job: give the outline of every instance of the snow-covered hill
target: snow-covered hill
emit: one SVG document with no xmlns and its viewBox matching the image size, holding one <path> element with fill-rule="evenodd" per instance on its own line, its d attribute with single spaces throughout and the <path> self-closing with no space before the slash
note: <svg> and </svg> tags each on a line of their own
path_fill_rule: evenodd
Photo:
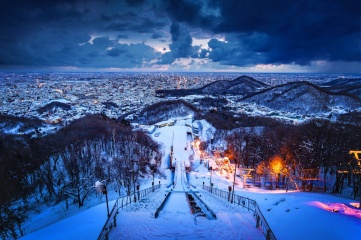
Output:
<svg viewBox="0 0 361 240">
<path fill-rule="evenodd" d="M 166 187 L 173 179 L 168 165 L 169 155 L 164 156 L 161 170 L 166 177 L 162 182 L 164 187 L 140 201 L 127 207 L 117 215 L 117 226 L 110 231 L 109 239 L 228 239 L 265 239 L 260 230 L 255 227 L 255 221 L 252 213 L 237 205 L 233 205 L 206 192 L 202 188 L 203 184 L 209 185 L 211 175 L 206 165 L 200 162 L 199 152 L 198 148 L 190 149 L 187 141 L 185 124 L 188 119 L 178 119 L 175 126 L 167 126 L 159 129 L 159 134 L 153 133 L 152 137 L 162 144 L 164 151 L 168 153 L 173 142 L 175 155 L 178 160 L 185 159 L 194 150 L 194 155 L 191 163 L 195 170 L 189 173 L 189 180 L 202 200 L 217 214 L 217 220 L 210 220 L 192 215 L 185 201 L 177 197 L 173 201 L 169 201 L 167 206 L 158 218 L 154 218 L 154 212 L 164 198 L 165 194 L 172 189 Z M 360 221 L 361 217 L 361 211 L 352 206 L 356 201 L 331 195 L 297 191 L 273 190 L 266 190 L 255 187 L 245 189 L 241 178 L 237 176 L 235 183 L 235 194 L 256 200 L 267 221 L 278 240 L 299 239 L 320 239 L 337 240 L 341 239 L 354 240 L 358 239 L 361 235 Z M 21 239 L 96 239 L 105 221 L 105 204 L 103 203 L 98 206 L 87 210 L 28 235 Z M 233 175 L 219 171 L 214 171 L 212 178 L 215 187 L 224 191 L 233 184 Z M 51 210 L 39 214 L 44 221 L 50 219 Z M 213 126 L 202 123 L 204 133 Z M 151 179 L 142 185 L 142 189 L 150 187 Z M 207 134 L 201 134 L 202 139 L 207 140 Z M 174 142 L 171 140 L 174 135 Z"/>
<path fill-rule="evenodd" d="M 307 82 L 294 82 L 277 86 L 261 91 L 240 99 L 240 101 L 255 103 L 259 105 L 265 106 L 274 110 L 290 112 L 301 114 L 317 114 L 327 112 L 334 108 L 341 108 L 347 110 L 352 110 L 361 107 L 361 101 L 357 98 L 349 95 L 330 92 Z"/>
<path fill-rule="evenodd" d="M 160 90 L 156 91 L 157 96 L 170 97 L 178 97 L 190 95 L 205 95 L 203 94 L 212 95 L 223 95 L 227 94 L 232 95 L 239 95 L 244 96 L 264 88 L 268 86 L 268 85 L 253 78 L 248 76 L 241 76 L 231 81 L 225 80 L 221 80 L 210 83 L 200 88 L 194 89 L 190 89 L 184 90 L 186 89 L 174 90 Z"/>
</svg>

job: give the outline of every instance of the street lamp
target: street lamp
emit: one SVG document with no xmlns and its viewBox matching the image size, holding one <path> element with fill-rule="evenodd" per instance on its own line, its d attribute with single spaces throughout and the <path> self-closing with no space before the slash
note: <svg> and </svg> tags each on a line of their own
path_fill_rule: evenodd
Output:
<svg viewBox="0 0 361 240">
<path fill-rule="evenodd" d="M 234 159 L 235 163 L 234 176 L 233 187 L 232 202 L 233 202 L 234 197 L 234 193 L 235 183 L 236 173 L 237 161 L 238 160 Z"/>
<path fill-rule="evenodd" d="M 152 170 L 153 180 L 153 184 L 154 182 L 154 173 L 156 169 L 156 165 L 152 164 L 150 167 L 150 169 Z"/>
<path fill-rule="evenodd" d="M 107 189 L 106 185 L 105 185 L 102 183 L 98 181 L 96 181 L 95 184 L 95 188 L 97 193 L 100 193 L 105 194 L 106 198 L 107 214 L 108 218 L 110 215 L 109 211 L 108 198 L 107 193 Z"/>
<path fill-rule="evenodd" d="M 211 165 L 209 168 L 211 172 L 210 177 L 210 186 L 212 183 L 212 175 L 213 169 Z"/>
<path fill-rule="evenodd" d="M 154 174 L 156 167 L 157 166 L 152 164 L 150 167 L 150 168 L 152 171 L 153 178 L 152 185 L 152 190 L 154 193 Z"/>
<path fill-rule="evenodd" d="M 132 178 L 134 189 L 134 202 L 136 202 L 137 201 L 136 196 L 136 192 L 135 177 L 135 172 L 138 170 L 138 166 L 136 166 L 136 169 L 134 163 L 139 161 L 137 160 L 131 160 L 132 164 L 132 170 L 130 170 L 132 173 Z"/>
</svg>

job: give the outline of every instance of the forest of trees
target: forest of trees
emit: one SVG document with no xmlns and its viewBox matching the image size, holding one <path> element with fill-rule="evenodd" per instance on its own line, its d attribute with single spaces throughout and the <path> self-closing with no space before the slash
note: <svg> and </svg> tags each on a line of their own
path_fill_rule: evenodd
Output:
<svg viewBox="0 0 361 240">
<path fill-rule="evenodd" d="M 94 185 L 96 181 L 100 181 L 120 194 L 120 188 L 124 187 L 129 195 L 139 177 L 148 173 L 159 164 L 161 157 L 158 144 L 151 139 L 148 135 L 140 131 L 134 131 L 131 127 L 99 115 L 91 115 L 75 121 L 53 134 L 37 138 L 31 138 L 27 135 L 0 135 L 0 181 L 3 185 L 0 189 L 0 210 L 1 214 L 0 223 L 1 239 L 16 238 L 23 234 L 21 225 L 26 219 L 32 207 L 36 204 L 65 202 L 67 207 L 72 204 L 82 207 L 90 194 L 95 192 Z M 133 179 L 132 172 L 135 162 L 138 168 Z"/>
<path fill-rule="evenodd" d="M 189 103 L 183 100 L 170 100 L 168 101 L 160 102 L 146 107 L 142 110 L 140 116 L 138 120 L 140 124 L 152 124 L 173 118 L 179 116 L 179 117 L 183 116 L 187 116 L 192 113 L 197 113 L 200 111 L 196 107 Z"/>
<path fill-rule="evenodd" d="M 231 159 L 236 159 L 238 164 L 242 165 L 245 168 L 255 169 L 254 175 L 255 179 L 262 177 L 270 182 L 274 182 L 276 189 L 278 184 L 290 184 L 292 188 L 298 188 L 298 182 L 303 179 L 314 179 L 323 184 L 322 191 L 331 191 L 334 193 L 341 193 L 344 182 L 353 188 L 353 197 L 359 195 L 359 190 L 361 186 L 361 178 L 360 169 L 355 160 L 353 155 L 349 154 L 350 150 L 360 149 L 361 145 L 361 134 L 359 126 L 337 123 L 324 120 L 313 120 L 299 125 L 294 125 L 283 123 L 273 124 L 268 126 L 258 127 L 240 128 L 229 132 L 225 138 L 228 144 L 226 154 Z M 328 189 L 326 178 L 331 175 L 334 176 L 335 181 L 330 189 Z M 308 190 L 312 191 L 314 181 L 309 181 L 309 186 Z"/>
<path fill-rule="evenodd" d="M 120 194 L 121 187 L 129 195 L 139 178 L 156 170 L 162 158 L 158 145 L 146 132 L 134 131 L 128 122 L 113 120 L 101 115 L 89 115 L 64 126 L 55 133 L 44 136 L 38 133 L 36 138 L 26 135 L 15 135 L 0 133 L 0 181 L 3 185 L 0 189 L 0 238 L 17 238 L 23 234 L 21 227 L 34 205 L 45 203 L 53 204 L 63 202 L 68 206 L 72 204 L 82 207 L 94 190 L 94 181 L 100 181 Z M 225 155 L 244 167 L 255 169 L 255 174 L 259 177 L 269 178 L 277 184 L 287 183 L 297 188 L 297 181 L 306 174 L 310 178 L 326 179 L 329 175 L 336 176 L 331 191 L 335 193 L 341 193 L 344 182 L 352 187 L 354 196 L 359 195 L 361 185 L 360 170 L 349 151 L 361 149 L 361 135 L 360 126 L 322 120 L 314 120 L 297 125 L 265 117 L 253 117 L 245 115 L 236 115 L 222 108 L 201 111 L 188 102 L 180 100 L 162 102 L 145 108 L 138 119 L 139 123 L 151 124 L 179 116 L 187 116 L 192 113 L 195 119 L 205 119 L 216 128 L 213 141 L 225 139 L 227 143 Z M 41 125 L 39 121 L 21 118 L 22 126 L 28 129 L 32 125 Z M 11 126 L 18 119 L 0 115 L 6 125 Z M 133 178 L 132 173 L 135 162 L 138 170 Z M 202 142 L 200 146 L 205 151 L 208 143 Z M 329 191 L 325 182 L 322 190 Z"/>
</svg>

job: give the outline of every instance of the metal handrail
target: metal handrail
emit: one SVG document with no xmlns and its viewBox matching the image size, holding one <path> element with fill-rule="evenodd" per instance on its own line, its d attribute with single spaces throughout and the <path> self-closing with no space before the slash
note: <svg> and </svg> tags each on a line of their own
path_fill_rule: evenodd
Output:
<svg viewBox="0 0 361 240">
<path fill-rule="evenodd" d="M 108 235 L 113 226 L 116 226 L 116 213 L 117 215 L 119 209 L 122 208 L 122 209 L 127 205 L 131 204 L 134 200 L 134 194 L 138 195 L 137 196 L 139 200 L 158 189 L 160 189 L 160 184 L 138 191 L 136 191 L 136 193 L 133 192 L 129 195 L 127 195 L 120 197 L 116 200 L 111 212 L 100 233 L 98 237 L 98 240 L 108 239 Z"/>
<path fill-rule="evenodd" d="M 234 192 L 221 190 L 213 187 L 203 185 L 203 189 L 221 198 L 225 199 L 232 204 L 234 204 L 248 209 L 248 211 L 252 211 L 256 220 L 256 228 L 261 227 L 262 231 L 265 236 L 267 240 L 276 240 L 276 238 L 274 234 L 262 213 L 256 201 L 249 198 L 234 194 Z"/>
</svg>

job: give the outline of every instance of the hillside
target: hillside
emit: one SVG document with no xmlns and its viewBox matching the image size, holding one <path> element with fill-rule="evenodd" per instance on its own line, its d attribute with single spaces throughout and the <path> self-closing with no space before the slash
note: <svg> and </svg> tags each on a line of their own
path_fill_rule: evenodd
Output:
<svg viewBox="0 0 361 240">
<path fill-rule="evenodd" d="M 350 79 L 346 78 L 340 78 L 325 83 L 321 85 L 321 87 L 330 91 L 345 94 L 351 94 L 361 98 L 361 78 Z"/>
<path fill-rule="evenodd" d="M 193 89 L 185 90 L 187 89 L 171 90 L 157 90 L 155 94 L 159 97 L 180 97 L 190 95 L 201 95 L 205 94 L 210 95 L 217 95 L 224 94 L 239 95 L 244 96 L 264 88 L 268 86 L 268 85 L 255 79 L 251 77 L 246 76 L 242 76 L 230 81 L 226 80 L 216 81 L 197 89 Z"/>
<path fill-rule="evenodd" d="M 361 78 L 356 78 L 352 79 L 346 78 L 340 78 L 326 82 L 323 86 L 328 86 L 332 87 L 339 86 L 348 86 L 361 85 Z"/>
<path fill-rule="evenodd" d="M 308 82 L 293 82 L 291 83 L 283 84 L 267 89 L 261 91 L 240 99 L 240 101 L 246 102 L 250 102 L 265 106 L 275 110 L 291 112 L 302 114 L 315 114 L 329 111 L 332 107 L 337 107 L 345 109 L 352 109 L 361 107 L 361 100 L 351 95 L 331 92 L 321 88 Z"/>
<path fill-rule="evenodd" d="M 243 187 L 243 180 L 239 175 L 234 175 L 236 197 L 233 204 L 219 196 L 221 192 L 226 193 L 230 184 L 229 175 L 225 170 L 214 170 L 210 173 L 207 166 L 201 160 L 199 148 L 195 144 L 191 149 L 183 146 L 190 146 L 192 140 L 187 137 L 185 121 L 179 118 L 175 126 L 159 128 L 158 135 L 152 135 L 153 140 L 158 142 L 164 152 L 174 146 L 173 151 L 178 160 L 178 166 L 187 159 L 188 155 L 194 153 L 191 163 L 194 169 L 182 179 L 185 174 L 181 168 L 174 169 L 174 174 L 168 167 L 169 154 L 162 155 L 162 162 L 155 176 L 155 182 L 161 181 L 161 189 L 141 197 L 141 200 L 126 206 L 117 208 L 116 223 L 111 229 L 107 239 L 208 239 L 212 240 L 225 239 L 265 239 L 262 232 L 266 226 L 256 228 L 256 222 L 252 207 L 247 209 L 250 205 L 248 199 L 256 201 L 260 210 L 277 239 L 358 239 L 361 233 L 361 229 L 358 225 L 361 214 L 361 210 L 355 208 L 356 201 L 348 198 L 343 198 L 338 194 L 326 194 L 288 189 L 269 190 L 251 185 L 248 189 Z M 89 207 L 81 210 L 74 208 L 73 212 L 78 210 L 78 214 L 70 215 L 69 211 L 64 211 L 64 201 L 52 207 L 47 206 L 37 214 L 27 220 L 26 224 L 24 240 L 43 239 L 97 239 L 106 220 L 106 209 L 104 196 L 100 201 L 94 190 L 91 195 L 93 202 Z M 183 186 L 186 182 L 190 183 L 199 197 L 215 214 L 217 219 L 210 220 L 200 214 L 192 212 L 186 199 Z M 149 189 L 152 185 L 152 178 L 146 175 L 140 181 L 141 185 L 140 190 Z M 213 195 L 204 189 L 202 185 L 209 186 L 209 174 L 213 172 L 211 180 L 214 185 Z M 155 212 L 168 193 L 172 192 L 156 218 L 154 216 Z M 59 218 L 57 211 L 68 215 L 60 221 L 54 221 Z M 214 128 L 202 121 L 203 128 Z M 37 231 L 31 232 L 41 225 L 47 226 Z M 174 180 L 173 175 L 177 176 L 175 185 L 169 187 Z M 115 201 L 109 201 L 109 207 L 113 208 Z M 207 141 L 207 129 L 202 136 Z M 126 197 L 122 194 L 119 203 Z M 285 230 L 285 226 L 289 227 L 292 231 Z M 98 206 L 90 207 L 100 202 Z M 174 142 L 170 140 L 174 136 Z"/>
<path fill-rule="evenodd" d="M 138 123 L 145 124 L 152 124 L 163 121 L 163 119 L 170 119 L 177 116 L 186 116 L 190 114 L 190 113 L 194 113 L 199 112 L 197 108 L 191 104 L 183 100 L 171 100 L 157 103 L 150 106 L 145 107 L 141 112 L 139 118 L 137 119 Z"/>
</svg>

